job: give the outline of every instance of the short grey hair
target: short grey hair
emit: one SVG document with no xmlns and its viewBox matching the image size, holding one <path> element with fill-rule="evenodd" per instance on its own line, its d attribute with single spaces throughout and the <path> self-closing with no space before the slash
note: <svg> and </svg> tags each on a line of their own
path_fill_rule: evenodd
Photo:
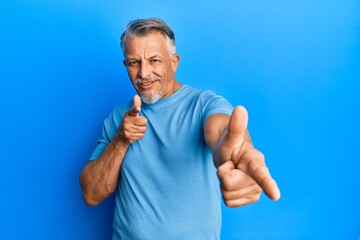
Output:
<svg viewBox="0 0 360 240">
<path fill-rule="evenodd" d="M 168 44 L 168 49 L 171 54 L 175 54 L 176 50 L 175 36 L 173 30 L 162 20 L 158 18 L 149 18 L 145 19 L 139 19 L 133 20 L 128 23 L 127 27 L 121 36 L 121 47 L 124 54 L 125 54 L 125 46 L 126 42 L 129 38 L 136 37 L 140 37 L 145 36 L 151 33 L 158 32 L 164 35 L 167 40 Z"/>
</svg>

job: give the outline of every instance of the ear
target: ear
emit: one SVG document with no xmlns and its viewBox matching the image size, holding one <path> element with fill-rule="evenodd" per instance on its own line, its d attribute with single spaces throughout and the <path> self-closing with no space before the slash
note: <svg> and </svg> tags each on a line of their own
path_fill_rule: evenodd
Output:
<svg viewBox="0 0 360 240">
<path fill-rule="evenodd" d="M 176 72 L 180 59 L 180 56 L 178 54 L 174 54 L 171 59 L 171 65 L 173 72 Z"/>
<path fill-rule="evenodd" d="M 126 62 L 127 61 L 123 60 L 123 63 L 126 68 Z"/>
</svg>

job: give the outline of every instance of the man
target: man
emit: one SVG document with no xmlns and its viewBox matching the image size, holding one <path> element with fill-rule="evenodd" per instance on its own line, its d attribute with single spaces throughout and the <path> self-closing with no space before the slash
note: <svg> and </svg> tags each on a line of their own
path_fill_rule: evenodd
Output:
<svg viewBox="0 0 360 240">
<path fill-rule="evenodd" d="M 125 58 L 124 63 L 131 81 L 138 94 L 128 105 L 117 107 L 105 121 L 101 138 L 88 163 L 83 170 L 80 177 L 84 200 L 91 206 L 97 205 L 116 190 L 116 205 L 113 226 L 113 239 L 219 239 L 221 226 L 221 214 L 220 193 L 225 203 L 228 207 L 237 207 L 256 202 L 259 198 L 262 190 L 273 200 L 279 199 L 280 193 L 264 162 L 264 156 L 257 150 L 253 148 L 247 129 L 247 111 L 242 107 L 233 108 L 226 100 L 210 91 L 201 91 L 180 83 L 174 78 L 180 57 L 176 54 L 174 33 L 161 19 L 150 18 L 131 21 L 121 37 L 121 45 Z"/>
</svg>

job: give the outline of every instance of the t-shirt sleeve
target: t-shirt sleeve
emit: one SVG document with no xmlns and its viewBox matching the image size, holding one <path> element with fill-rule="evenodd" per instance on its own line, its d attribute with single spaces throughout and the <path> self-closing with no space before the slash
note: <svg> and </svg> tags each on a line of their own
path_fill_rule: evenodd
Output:
<svg viewBox="0 0 360 240">
<path fill-rule="evenodd" d="M 124 114 L 120 112 L 118 108 L 115 108 L 111 114 L 104 120 L 104 123 L 102 129 L 102 133 L 98 141 L 98 143 L 93 152 L 89 160 L 95 160 L 100 157 L 106 148 L 107 146 L 115 135 L 122 119 L 123 115 Z"/>
<path fill-rule="evenodd" d="M 202 126 L 204 127 L 206 121 L 208 117 L 214 114 L 222 114 L 231 115 L 233 110 L 233 106 L 223 97 L 219 95 L 216 95 L 214 92 L 210 91 L 206 91 L 200 95 L 201 101 L 203 106 L 202 107 L 203 111 Z"/>
</svg>

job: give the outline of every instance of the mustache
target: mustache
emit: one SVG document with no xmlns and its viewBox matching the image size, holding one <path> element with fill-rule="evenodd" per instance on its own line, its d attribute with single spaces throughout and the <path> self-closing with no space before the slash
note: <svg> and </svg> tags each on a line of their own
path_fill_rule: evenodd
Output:
<svg viewBox="0 0 360 240">
<path fill-rule="evenodd" d="M 162 78 L 160 77 L 156 77 L 140 78 L 140 77 L 135 80 L 135 85 L 143 83 L 158 81 L 161 81 Z"/>
</svg>

